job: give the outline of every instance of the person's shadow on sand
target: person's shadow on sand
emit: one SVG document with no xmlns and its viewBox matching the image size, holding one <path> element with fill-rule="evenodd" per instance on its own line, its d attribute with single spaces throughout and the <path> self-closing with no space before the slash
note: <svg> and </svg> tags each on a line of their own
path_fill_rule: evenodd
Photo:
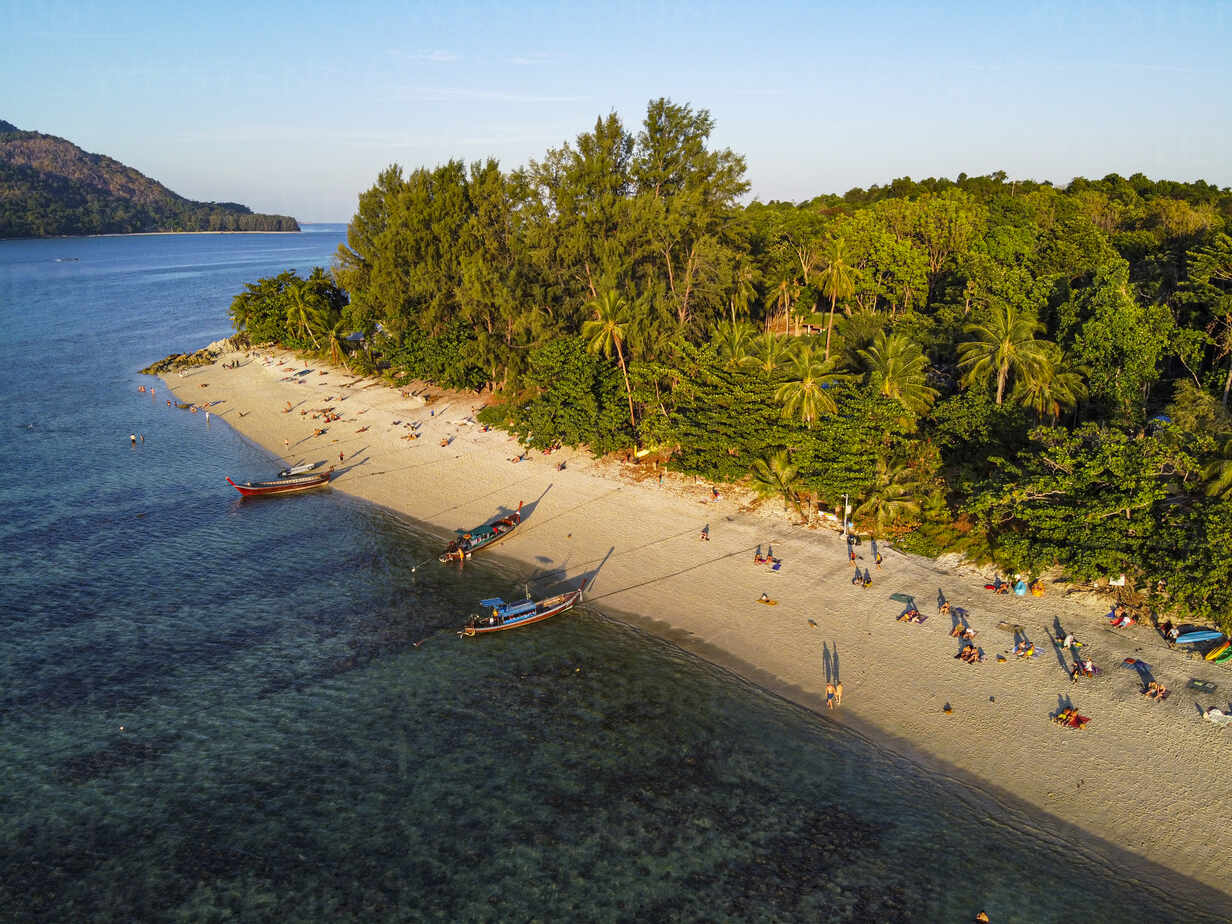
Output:
<svg viewBox="0 0 1232 924">
<path fill-rule="evenodd" d="M 840 681 L 839 662 L 839 658 L 837 650 L 837 645 L 835 642 L 833 651 L 831 651 L 829 644 L 823 642 L 823 667 L 825 678 L 825 682 L 831 684 L 836 684 Z"/>
</svg>

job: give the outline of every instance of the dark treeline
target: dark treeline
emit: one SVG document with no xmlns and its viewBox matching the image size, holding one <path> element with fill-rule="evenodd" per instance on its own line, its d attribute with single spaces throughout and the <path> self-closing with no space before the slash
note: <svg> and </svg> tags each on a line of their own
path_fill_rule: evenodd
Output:
<svg viewBox="0 0 1232 924">
<path fill-rule="evenodd" d="M 289 339 L 319 350 L 327 327 L 374 332 L 379 365 L 453 387 L 490 390 L 497 403 L 484 413 L 534 447 L 562 442 L 602 452 L 639 447 L 684 473 L 748 484 L 802 518 L 852 498 L 857 523 L 923 554 L 951 550 L 1034 574 L 1057 566 L 1077 581 L 1125 573 L 1166 603 L 1226 623 L 1232 601 L 1232 420 L 1228 413 L 1232 356 L 1232 192 L 1210 186 L 1114 176 L 1059 187 L 995 175 L 891 184 L 805 202 L 739 205 L 748 186 L 742 157 L 710 146 L 711 115 L 657 99 L 636 134 L 609 115 L 575 140 L 510 173 L 493 161 L 384 172 L 360 200 L 333 272 L 339 292 L 328 317 L 286 330 L 287 306 L 279 301 L 258 339 Z M 250 290 L 244 313 L 261 300 Z"/>
</svg>

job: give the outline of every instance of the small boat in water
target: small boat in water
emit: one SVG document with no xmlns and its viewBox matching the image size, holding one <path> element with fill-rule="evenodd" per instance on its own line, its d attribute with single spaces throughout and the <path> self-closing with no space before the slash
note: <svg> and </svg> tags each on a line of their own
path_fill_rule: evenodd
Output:
<svg viewBox="0 0 1232 924">
<path fill-rule="evenodd" d="M 585 586 L 585 582 L 575 590 L 557 595 L 539 601 L 527 600 L 508 604 L 500 598 L 491 598 L 480 601 L 480 605 L 489 608 L 488 614 L 483 616 L 473 615 L 463 629 L 458 632 L 460 637 L 471 637 L 482 634 L 518 628 L 542 621 L 571 608 L 581 600 Z"/>
<path fill-rule="evenodd" d="M 303 474 L 311 471 L 321 465 L 321 461 L 305 463 L 289 467 L 279 472 L 278 477 L 282 479 Z"/>
<path fill-rule="evenodd" d="M 225 480 L 245 497 L 265 496 L 298 492 L 326 485 L 332 476 L 333 467 L 325 472 L 278 479 L 273 481 L 236 483 L 229 477 Z"/>
<path fill-rule="evenodd" d="M 438 557 L 439 562 L 463 561 L 471 556 L 473 552 L 492 545 L 509 535 L 521 522 L 522 503 L 520 500 L 516 512 L 499 518 L 465 533 L 451 543 Z"/>
</svg>

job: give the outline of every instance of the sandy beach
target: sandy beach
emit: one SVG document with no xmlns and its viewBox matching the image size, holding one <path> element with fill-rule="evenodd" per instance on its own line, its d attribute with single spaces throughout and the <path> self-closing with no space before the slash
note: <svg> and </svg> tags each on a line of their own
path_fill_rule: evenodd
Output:
<svg viewBox="0 0 1232 924">
<path fill-rule="evenodd" d="M 1212 911 L 1232 914 L 1227 875 L 1232 861 L 1232 829 L 1222 816 L 1232 732 L 1202 719 L 1207 706 L 1229 711 L 1232 671 L 1167 645 L 1148 623 L 1114 630 L 1104 616 L 1113 600 L 1047 583 L 1044 597 L 993 594 L 984 587 L 994 575 L 900 553 L 883 543 L 879 568 L 868 540 L 856 547 L 859 569 L 869 569 L 872 586 L 853 585 L 846 544 L 835 528 L 792 526 L 773 499 L 750 510 L 750 496 L 667 474 L 661 482 L 651 468 L 564 451 L 526 455 L 512 438 L 473 421 L 480 401 L 413 382 L 396 388 L 278 350 L 221 355 L 215 363 L 164 379 L 180 401 L 211 402 L 210 412 L 288 464 L 321 461 L 336 468 L 333 488 L 387 507 L 439 530 L 443 540 L 525 502 L 525 523 L 491 552 L 523 564 L 534 592 L 558 592 L 593 577 L 586 605 L 652 632 L 923 763 L 926 769 L 979 785 L 1009 812 L 1045 812 L 1051 835 L 1124 871 L 1128 890 L 1136 879 L 1199 894 Z M 1058 624 L 1075 636 L 1102 673 L 1072 684 L 1068 671 L 1074 659 L 1051 642 Z M 985 661 L 963 664 L 951 614 L 937 612 L 939 594 L 965 612 Z M 1142 660 L 1171 693 L 1160 703 L 1142 696 L 1140 676 L 1124 659 Z M 1059 727 L 1048 716 L 1070 704 L 1092 720 L 1083 731 Z M 1036 649 L 1034 658 L 1013 655 L 1014 637 L 998 623 L 1019 624 Z M 928 620 L 919 625 L 896 621 L 909 595 Z M 843 703 L 831 713 L 824 702 L 827 682 L 843 682 Z M 778 572 L 754 561 L 754 552 L 771 548 L 782 564 Z M 1219 685 L 1212 694 L 1187 689 L 1191 677 Z M 238 480 L 272 477 L 276 463 L 267 472 L 229 473 Z M 342 416 L 329 423 L 312 417 L 326 407 Z"/>
</svg>

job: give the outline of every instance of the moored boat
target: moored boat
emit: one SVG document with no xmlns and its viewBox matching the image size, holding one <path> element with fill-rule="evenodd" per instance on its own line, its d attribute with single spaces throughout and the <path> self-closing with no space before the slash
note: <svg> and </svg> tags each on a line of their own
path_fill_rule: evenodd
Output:
<svg viewBox="0 0 1232 924">
<path fill-rule="evenodd" d="M 523 505 L 520 500 L 517 509 L 514 513 L 499 518 L 465 533 L 450 543 L 438 557 L 439 562 L 462 561 L 470 557 L 473 552 L 492 545 L 509 535 L 521 522 L 521 510 Z"/>
<path fill-rule="evenodd" d="M 297 492 L 326 485 L 332 476 L 333 467 L 325 472 L 278 479 L 274 481 L 236 483 L 229 476 L 226 480 L 244 497 L 265 496 Z"/>
<path fill-rule="evenodd" d="M 321 461 L 305 463 L 289 467 L 279 472 L 278 477 L 282 479 L 299 475 L 309 472 L 321 465 Z"/>
<path fill-rule="evenodd" d="M 542 621 L 571 608 L 581 600 L 585 586 L 585 582 L 575 590 L 553 596 L 539 601 L 527 600 L 508 604 L 500 598 L 491 598 L 480 601 L 480 605 L 490 609 L 486 615 L 472 615 L 466 626 L 458 633 L 461 638 L 518 628 Z"/>
</svg>

